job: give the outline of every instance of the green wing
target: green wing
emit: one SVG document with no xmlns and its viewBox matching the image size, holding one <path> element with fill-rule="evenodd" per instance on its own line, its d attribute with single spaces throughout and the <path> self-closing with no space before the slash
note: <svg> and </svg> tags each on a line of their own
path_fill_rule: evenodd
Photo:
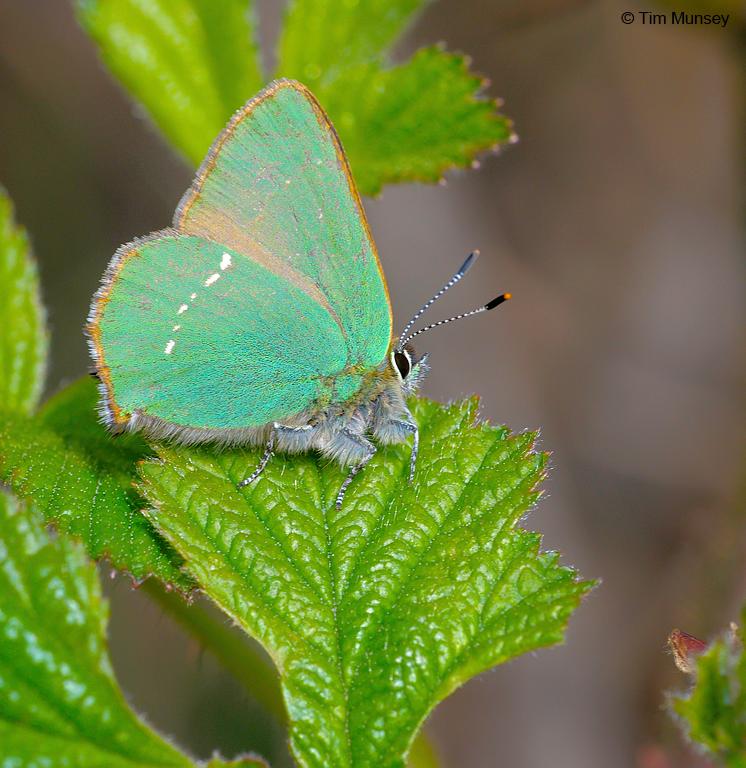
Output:
<svg viewBox="0 0 746 768">
<path fill-rule="evenodd" d="M 391 310 L 385 281 L 359 198 L 342 147 L 326 115 L 309 91 L 296 81 L 277 80 L 240 110 L 217 140 L 200 169 L 195 182 L 179 204 L 174 223 L 179 230 L 227 245 L 238 252 L 263 254 L 263 264 L 278 274 L 285 274 L 288 267 L 306 277 L 323 294 L 340 323 L 349 354 L 349 363 L 367 368 L 378 365 L 387 354 L 391 339 Z"/>
<path fill-rule="evenodd" d="M 359 377 L 342 373 L 348 366 L 348 348 L 338 320 L 311 282 L 290 270 L 281 276 L 261 264 L 261 253 L 244 253 L 198 237 L 167 230 L 119 249 L 94 300 L 88 330 L 97 370 L 105 392 L 106 415 L 111 426 L 127 424 L 134 411 L 190 428 L 225 430 L 254 427 L 286 418 L 311 407 L 315 401 L 344 400 L 359 387 Z"/>
</svg>

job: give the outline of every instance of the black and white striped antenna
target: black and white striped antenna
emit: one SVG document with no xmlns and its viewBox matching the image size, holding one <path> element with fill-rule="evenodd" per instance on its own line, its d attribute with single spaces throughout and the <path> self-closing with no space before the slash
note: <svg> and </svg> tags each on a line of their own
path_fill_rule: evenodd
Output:
<svg viewBox="0 0 746 768">
<path fill-rule="evenodd" d="M 444 294 L 464 277 L 479 256 L 479 251 L 474 249 L 468 256 L 462 265 L 443 287 L 426 302 L 413 316 L 407 324 L 400 335 L 399 348 L 403 347 L 409 331 L 420 317 Z"/>
<path fill-rule="evenodd" d="M 471 311 L 453 316 L 449 318 L 432 323 L 413 333 L 408 333 L 416 322 L 439 298 L 464 277 L 479 256 L 479 250 L 474 250 L 467 258 L 458 270 L 443 287 L 426 302 L 413 316 L 407 324 L 399 338 L 396 350 L 401 351 L 406 343 L 423 333 L 445 324 L 491 310 L 513 297 L 509 292 L 501 294 L 485 304 Z"/>
</svg>

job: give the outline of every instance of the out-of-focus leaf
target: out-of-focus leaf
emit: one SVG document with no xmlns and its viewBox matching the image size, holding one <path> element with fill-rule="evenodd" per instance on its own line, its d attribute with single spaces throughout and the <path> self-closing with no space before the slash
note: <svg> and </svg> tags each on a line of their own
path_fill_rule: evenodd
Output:
<svg viewBox="0 0 746 768">
<path fill-rule="evenodd" d="M 157 458 L 141 465 L 144 493 L 153 506 L 151 520 L 180 553 L 201 588 L 269 651 L 279 669 L 291 728 L 291 745 L 299 764 L 308 768 L 355 768 L 403 766 L 414 735 L 433 706 L 475 674 L 527 651 L 560 642 L 569 616 L 589 586 L 570 569 L 558 566 L 556 553 L 539 553 L 539 536 L 515 526 L 537 499 L 536 484 L 544 475 L 545 456 L 532 452 L 533 434 L 510 435 L 508 430 L 474 424 L 476 403 L 445 407 L 423 400 L 411 403 L 421 427 L 420 461 L 414 484 L 407 483 L 408 448 L 398 446 L 381 451 L 351 487 L 340 511 L 333 502 L 344 475 L 339 468 L 311 455 L 275 459 L 256 484 L 240 492 L 235 485 L 256 466 L 258 451 L 223 451 L 162 445 Z"/>
<path fill-rule="evenodd" d="M 111 437 L 96 419 L 96 389 L 93 381 L 85 379 L 72 385 L 49 401 L 39 416 L 32 418 L 11 414 L 0 414 L 0 481 L 10 486 L 19 497 L 31 499 L 49 522 L 53 522 L 61 530 L 81 537 L 92 558 L 108 557 L 115 567 L 129 572 L 137 581 L 152 575 L 181 589 L 189 589 L 191 582 L 180 569 L 181 559 L 153 528 L 141 512 L 144 503 L 133 486 L 136 461 L 148 454 L 147 446 L 136 436 Z"/>
<path fill-rule="evenodd" d="M 261 72 L 250 0 L 77 0 L 78 14 L 82 24 L 96 42 L 107 65 L 132 94 L 142 103 L 172 143 L 195 164 L 201 161 L 208 148 L 234 111 L 261 87 L 263 80 Z"/>
<path fill-rule="evenodd" d="M 498 147 L 513 137 L 511 122 L 496 111 L 496 103 L 479 95 L 484 81 L 470 72 L 465 57 L 447 54 L 439 48 L 425 48 L 400 66 L 390 65 L 389 50 L 424 3 L 420 0 L 293 0 L 288 7 L 279 46 L 277 76 L 299 79 L 311 88 L 330 115 L 344 143 L 361 193 L 377 194 L 386 183 L 438 180 L 448 168 L 468 166 L 480 152 Z M 256 47 L 245 48 L 251 32 L 244 19 L 250 8 L 246 0 L 224 0 L 208 5 L 208 0 L 94 0 L 77 0 L 81 18 L 101 49 L 104 60 L 148 111 L 172 142 L 197 164 L 233 111 L 257 92 L 261 81 L 258 65 L 246 69 L 246 62 L 257 62 Z"/>
<path fill-rule="evenodd" d="M 40 298 L 39 283 L 36 265 L 31 256 L 28 238 L 24 230 L 15 224 L 11 200 L 0 187 L 0 408 L 29 414 L 36 405 L 43 386 L 47 347 L 47 336 L 45 328 L 45 314 Z"/>
<path fill-rule="evenodd" d="M 681 719 L 689 738 L 718 761 L 729 768 L 746 768 L 746 655 L 741 637 L 732 631 L 713 642 L 695 660 L 695 684 L 687 694 L 674 696 L 671 700 L 672 709 Z M 745 610 L 742 621 L 746 621 Z"/>
<path fill-rule="evenodd" d="M 389 49 L 398 39 L 409 25 L 418 11 L 428 4 L 428 0 L 308 0 L 291 0 L 286 10 L 279 46 L 279 68 L 282 76 L 296 78 L 315 90 L 321 82 L 336 79 L 351 67 L 383 60 Z"/>
</svg>

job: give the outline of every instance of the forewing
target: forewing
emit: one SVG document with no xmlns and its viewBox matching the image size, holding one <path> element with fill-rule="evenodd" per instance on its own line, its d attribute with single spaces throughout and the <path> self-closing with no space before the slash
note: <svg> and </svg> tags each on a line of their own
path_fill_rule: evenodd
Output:
<svg viewBox="0 0 746 768">
<path fill-rule="evenodd" d="M 280 80 L 272 84 L 237 113 L 212 148 L 176 213 L 175 224 L 180 230 L 216 241 L 242 252 L 262 251 L 267 267 L 279 273 L 287 265 L 308 278 L 322 292 L 341 324 L 352 362 L 367 367 L 378 365 L 386 356 L 391 338 L 391 313 L 386 284 L 362 206 L 336 133 L 316 100 L 305 87 L 294 81 Z"/>
<path fill-rule="evenodd" d="M 336 376 L 347 366 L 347 349 L 338 322 L 310 287 L 266 268 L 258 259 L 199 237 L 168 230 L 122 247 L 113 260 L 92 306 L 88 329 L 99 376 L 105 388 L 108 417 L 113 426 L 126 424 L 135 410 L 177 425 L 203 429 L 236 429 L 258 426 L 297 414 L 328 394 L 330 377 Z"/>
</svg>

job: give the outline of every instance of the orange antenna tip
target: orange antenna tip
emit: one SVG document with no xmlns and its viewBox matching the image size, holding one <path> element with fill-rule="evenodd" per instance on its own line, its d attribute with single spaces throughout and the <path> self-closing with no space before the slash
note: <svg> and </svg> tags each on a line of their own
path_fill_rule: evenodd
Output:
<svg viewBox="0 0 746 768">
<path fill-rule="evenodd" d="M 489 302 L 482 308 L 478 311 L 488 311 L 493 309 L 501 304 L 505 301 L 511 298 L 511 294 L 505 293 L 498 296 Z"/>
</svg>

